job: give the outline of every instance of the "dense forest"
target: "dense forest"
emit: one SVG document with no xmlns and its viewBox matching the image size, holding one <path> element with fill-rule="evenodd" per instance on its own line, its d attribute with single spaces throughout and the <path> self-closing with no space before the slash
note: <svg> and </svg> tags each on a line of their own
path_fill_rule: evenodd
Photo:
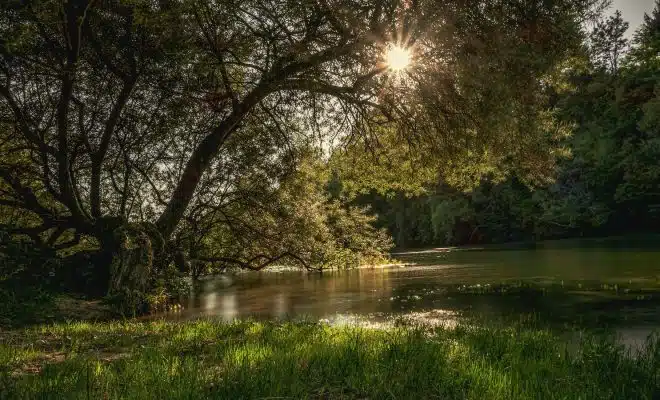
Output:
<svg viewBox="0 0 660 400">
<path fill-rule="evenodd" d="M 581 52 L 566 61 L 561 72 L 565 79 L 562 85 L 549 85 L 548 107 L 555 110 L 558 120 L 571 131 L 557 138 L 560 150 L 555 152 L 555 166 L 545 172 L 543 178 L 534 180 L 514 173 L 506 176 L 492 174 L 483 176 L 476 186 L 463 190 L 443 181 L 412 194 L 404 190 L 361 194 L 357 202 L 371 205 L 378 216 L 378 224 L 390 231 L 397 246 L 408 247 L 494 243 L 589 236 L 616 235 L 656 231 L 660 220 L 660 3 L 656 2 L 655 10 L 644 18 L 643 24 L 629 42 L 625 35 L 628 25 L 619 12 L 596 23 L 585 39 Z"/>
</svg>

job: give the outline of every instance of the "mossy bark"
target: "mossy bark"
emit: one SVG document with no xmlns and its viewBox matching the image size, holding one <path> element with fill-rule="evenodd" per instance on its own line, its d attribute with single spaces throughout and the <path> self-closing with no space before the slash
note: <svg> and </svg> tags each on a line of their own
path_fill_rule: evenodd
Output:
<svg viewBox="0 0 660 400">
<path fill-rule="evenodd" d="M 109 277 L 107 295 L 117 309 L 124 314 L 139 313 L 145 311 L 147 307 L 146 300 L 148 294 L 152 288 L 155 269 L 155 260 L 163 251 L 163 242 L 162 237 L 154 227 L 146 224 L 123 224 L 112 231 L 108 238 L 106 251 L 109 257 Z"/>
</svg>

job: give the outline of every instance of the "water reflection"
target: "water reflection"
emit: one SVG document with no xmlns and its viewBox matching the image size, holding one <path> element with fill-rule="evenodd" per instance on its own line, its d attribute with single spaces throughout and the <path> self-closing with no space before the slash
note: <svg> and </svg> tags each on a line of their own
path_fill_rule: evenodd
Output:
<svg viewBox="0 0 660 400">
<path fill-rule="evenodd" d="M 217 303 L 217 299 L 218 293 L 213 290 L 210 291 L 203 294 L 202 295 L 204 299 L 205 300 L 201 303 L 204 304 L 204 310 L 208 313 L 213 313 L 217 306 L 216 303 Z"/>
<path fill-rule="evenodd" d="M 221 315 L 223 319 L 227 321 L 231 321 L 235 319 L 239 314 L 237 298 L 236 294 L 234 290 L 229 290 L 228 292 L 223 294 L 222 299 Z"/>
<path fill-rule="evenodd" d="M 197 315 L 216 316 L 226 319 L 250 317 L 260 319 L 305 316 L 319 318 L 335 314 L 366 314 L 380 312 L 396 311 L 401 306 L 397 303 L 388 300 L 392 295 L 393 286 L 399 281 L 389 270 L 377 269 L 363 269 L 343 272 L 326 272 L 322 274 L 301 272 L 241 274 L 229 277 L 225 276 L 203 279 L 194 285 L 189 297 L 183 302 L 186 306 L 183 312 L 168 317 L 173 318 L 189 318 Z"/>
<path fill-rule="evenodd" d="M 510 250 L 450 251 L 439 250 L 401 254 L 396 257 L 418 266 L 402 268 L 395 267 L 322 273 L 290 272 L 275 273 L 271 272 L 237 274 L 205 279 L 195 285 L 182 312 L 165 318 L 184 319 L 200 316 L 212 316 L 227 320 L 238 318 L 270 319 L 301 318 L 325 319 L 334 323 L 388 324 L 396 317 L 441 324 L 454 320 L 457 313 L 469 313 L 481 315 L 513 315 L 535 313 L 558 322 L 582 322 L 600 326 L 611 326 L 617 319 L 627 342 L 636 343 L 654 328 L 660 326 L 660 302 L 652 295 L 642 301 L 620 296 L 618 291 L 610 299 L 609 294 L 575 293 L 571 295 L 533 291 L 510 294 L 488 293 L 476 295 L 449 289 L 464 285 L 483 286 L 521 282 L 585 282 L 585 286 L 594 282 L 626 285 L 634 284 L 657 290 L 660 277 L 660 247 L 612 246 L 605 248 L 593 245 L 578 247 L 540 245 L 536 247 Z"/>
<path fill-rule="evenodd" d="M 278 293 L 275 300 L 274 311 L 273 316 L 277 318 L 282 319 L 287 316 L 289 310 L 288 307 L 288 301 L 287 296 L 283 293 Z"/>
</svg>

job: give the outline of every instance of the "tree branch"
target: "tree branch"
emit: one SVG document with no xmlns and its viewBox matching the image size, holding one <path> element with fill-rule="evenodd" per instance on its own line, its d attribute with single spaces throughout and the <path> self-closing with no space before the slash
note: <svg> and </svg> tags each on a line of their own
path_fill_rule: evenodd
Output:
<svg viewBox="0 0 660 400">
<path fill-rule="evenodd" d="M 269 256 L 262 254 L 256 256 L 246 261 L 241 260 L 229 257 L 201 257 L 195 260 L 206 262 L 219 262 L 236 265 L 244 269 L 255 271 L 259 271 L 285 258 L 291 258 L 301 263 L 308 270 L 317 269 L 312 267 L 304 260 L 300 257 L 290 252 L 285 252 L 276 256 Z M 262 262 L 255 265 L 254 263 L 260 260 L 265 260 Z"/>
<path fill-rule="evenodd" d="M 78 61 L 81 45 L 81 30 L 86 18 L 86 14 L 93 1 L 81 4 L 72 2 L 65 3 L 63 7 L 63 32 L 65 37 L 67 50 L 66 59 L 61 78 L 62 82 L 56 113 L 58 151 L 55 155 L 58 162 L 58 182 L 61 194 L 61 199 L 75 218 L 82 221 L 87 219 L 74 189 L 75 183 L 71 174 L 68 138 L 68 122 L 69 105 L 72 99 Z"/>
<path fill-rule="evenodd" d="M 8 86 L 0 85 L 0 95 L 4 97 L 12 112 L 20 130 L 26 139 L 37 147 L 41 152 L 49 154 L 56 154 L 56 149 L 48 145 L 42 140 L 39 137 L 31 128 L 27 118 L 16 101 L 11 94 Z"/>
<path fill-rule="evenodd" d="M 122 111 L 126 105 L 136 84 L 136 79 L 131 79 L 125 82 L 116 101 L 113 106 L 109 117 L 106 122 L 99 147 L 91 156 L 92 161 L 90 191 L 90 198 L 92 215 L 95 219 L 101 217 L 101 176 L 103 168 L 103 164 Z"/>
</svg>

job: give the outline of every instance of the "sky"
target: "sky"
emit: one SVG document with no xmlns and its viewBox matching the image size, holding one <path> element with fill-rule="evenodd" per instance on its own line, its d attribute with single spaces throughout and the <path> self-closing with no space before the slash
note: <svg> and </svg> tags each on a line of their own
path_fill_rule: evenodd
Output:
<svg viewBox="0 0 660 400">
<path fill-rule="evenodd" d="M 617 9 L 621 11 L 624 19 L 630 23 L 630 27 L 627 33 L 628 38 L 632 36 L 642 22 L 644 13 L 650 13 L 654 6 L 655 0 L 614 0 L 611 9 L 612 12 Z"/>
</svg>

